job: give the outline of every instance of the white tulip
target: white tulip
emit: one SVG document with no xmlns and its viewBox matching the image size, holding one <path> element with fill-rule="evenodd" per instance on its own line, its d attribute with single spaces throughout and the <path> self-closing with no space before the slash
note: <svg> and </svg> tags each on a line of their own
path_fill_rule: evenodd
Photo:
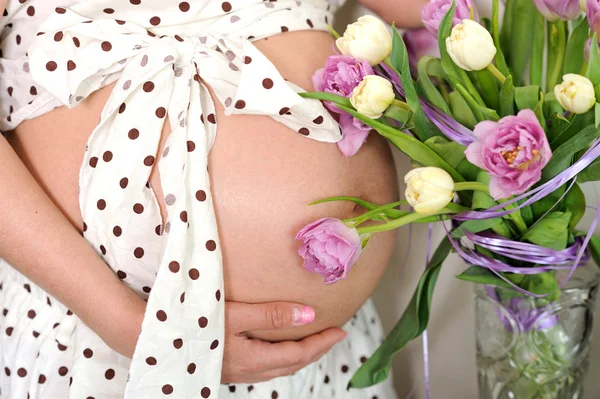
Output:
<svg viewBox="0 0 600 399">
<path fill-rule="evenodd" d="M 364 61 L 368 61 L 372 66 L 379 64 L 391 53 L 392 47 L 392 38 L 387 28 L 378 18 L 368 15 L 359 18 L 355 23 L 348 25 L 343 36 L 336 40 L 336 44 L 338 48 L 343 55 L 348 55 Z"/>
<path fill-rule="evenodd" d="M 467 71 L 480 70 L 485 69 L 492 61 L 497 51 L 494 45 L 493 40 L 490 34 L 485 28 L 475 21 L 464 19 L 461 24 L 458 24 L 452 29 L 451 34 L 446 40 L 446 47 L 448 53 L 456 65 L 462 69 Z"/>
<path fill-rule="evenodd" d="M 583 76 L 576 74 L 567 74 L 563 76 L 563 82 L 554 87 L 554 93 L 556 98 L 564 109 L 575 114 L 583 114 L 590 110 L 594 105 L 596 101 L 594 87 L 590 80 Z"/>
<path fill-rule="evenodd" d="M 404 180 L 407 185 L 405 193 L 406 200 L 413 208 L 415 212 L 424 215 L 432 215 L 444 208 L 447 204 L 451 202 L 454 196 L 454 182 L 451 176 L 445 170 L 435 167 L 420 167 L 412 170 L 406 174 Z"/>
<path fill-rule="evenodd" d="M 372 119 L 376 119 L 382 116 L 383 112 L 387 109 L 395 98 L 395 94 L 391 82 L 386 79 L 376 75 L 366 75 L 359 85 L 353 89 L 350 101 L 354 108 L 361 114 Z"/>
</svg>

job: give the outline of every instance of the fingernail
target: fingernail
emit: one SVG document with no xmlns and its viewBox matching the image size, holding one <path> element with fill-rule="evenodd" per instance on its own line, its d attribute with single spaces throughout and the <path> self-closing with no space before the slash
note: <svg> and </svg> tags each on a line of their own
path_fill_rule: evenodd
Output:
<svg viewBox="0 0 600 399">
<path fill-rule="evenodd" d="M 313 309 L 307 306 L 301 307 L 293 307 L 293 322 L 298 325 L 302 325 L 312 323 L 315 318 L 315 313 Z"/>
<path fill-rule="evenodd" d="M 340 338 L 338 342 L 340 342 L 344 340 L 347 336 L 348 335 L 345 331 L 344 334 L 341 338 Z"/>
</svg>

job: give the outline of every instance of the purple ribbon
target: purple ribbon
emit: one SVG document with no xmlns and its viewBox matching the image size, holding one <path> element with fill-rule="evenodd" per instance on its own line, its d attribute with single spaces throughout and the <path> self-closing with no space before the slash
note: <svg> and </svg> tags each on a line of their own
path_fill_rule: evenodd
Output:
<svg viewBox="0 0 600 399">
<path fill-rule="evenodd" d="M 428 339 L 428 332 L 426 328 L 422 335 L 423 356 L 424 364 L 424 378 L 426 399 L 430 399 L 430 383 L 429 362 Z M 426 269 L 429 263 L 431 251 L 433 224 L 429 222 L 428 229 L 428 236 L 426 253 L 425 264 Z"/>
<path fill-rule="evenodd" d="M 443 134 L 451 140 L 463 145 L 467 146 L 476 140 L 472 131 L 458 122 L 435 106 L 427 101 L 419 97 L 419 100 L 425 115 Z M 379 64 L 386 72 L 386 78 L 390 79 L 395 88 L 400 96 L 404 98 L 405 94 L 400 78 L 389 66 L 384 63 Z"/>
</svg>

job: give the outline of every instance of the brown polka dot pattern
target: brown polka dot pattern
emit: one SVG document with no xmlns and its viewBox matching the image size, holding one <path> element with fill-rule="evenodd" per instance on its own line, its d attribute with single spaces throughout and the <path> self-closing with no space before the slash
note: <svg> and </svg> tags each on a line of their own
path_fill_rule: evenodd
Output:
<svg viewBox="0 0 600 399">
<path fill-rule="evenodd" d="M 98 372 L 107 387 L 124 385 L 129 376 L 132 386 L 140 385 L 141 375 L 152 369 L 161 377 L 152 379 L 154 397 L 217 397 L 217 380 L 205 366 L 222 354 L 223 346 L 220 330 L 224 303 L 222 299 L 220 252 L 212 202 L 209 197 L 206 158 L 216 133 L 217 121 L 215 107 L 204 85 L 211 86 L 231 113 L 258 113 L 264 108 L 298 133 L 305 126 L 311 138 L 332 141 L 338 137 L 337 127 L 318 101 L 299 100 L 294 92 L 297 88 L 283 79 L 261 53 L 226 35 L 207 34 L 192 44 L 199 46 L 197 56 L 213 58 L 224 74 L 244 74 L 239 87 L 219 85 L 219 76 L 211 76 L 202 69 L 188 68 L 181 53 L 191 39 L 181 33 L 164 42 L 163 48 L 148 48 L 161 39 L 163 27 L 172 27 L 185 18 L 203 18 L 203 3 L 178 0 L 165 0 L 165 10 L 157 9 L 145 0 L 105 0 L 100 8 L 81 18 L 67 9 L 57 8 L 47 32 L 36 39 L 52 47 L 45 56 L 38 53 L 35 64 L 19 62 L 17 66 L 21 74 L 34 70 L 45 79 L 42 85 L 26 79 L 27 85 L 12 83 L 4 86 L 3 96 L 14 100 L 4 106 L 17 116 L 22 96 L 27 96 L 26 103 L 45 93 L 46 87 L 56 81 L 73 88 L 64 100 L 74 106 L 106 82 L 108 74 L 122 79 L 114 88 L 113 102 L 104 114 L 111 119 L 101 120 L 87 149 L 80 190 L 90 198 L 82 207 L 86 238 L 112 268 L 114 273 L 146 299 L 152 290 L 162 296 L 172 294 L 173 301 L 148 301 L 149 328 L 142 330 L 136 358 L 137 366 L 131 376 L 121 365 L 105 364 Z M 270 33 L 275 34 L 283 30 L 324 29 L 323 18 L 317 18 L 319 5 L 311 5 L 309 16 L 301 2 L 271 2 L 247 6 L 267 16 L 253 25 L 246 18 L 253 13 L 238 12 L 238 2 L 217 0 L 210 3 L 212 17 L 222 17 L 221 26 L 235 23 L 235 35 L 251 39 L 269 34 L 269 29 L 254 29 L 260 24 L 270 24 Z M 105 359 L 104 349 L 93 343 L 60 342 L 53 345 L 54 350 L 88 364 Z M 63 376 L 65 387 L 76 369 L 70 362 L 60 363 L 42 375 L 28 364 L 10 366 L 13 378 L 21 367 L 34 375 L 26 377 L 47 385 Z M 148 181 L 154 164 L 167 171 L 161 182 L 168 213 L 163 221 Z M 177 131 L 180 140 L 170 140 L 157 156 L 158 132 L 168 118 Z M 172 88 L 182 93 L 189 81 L 198 95 L 180 103 L 169 97 Z M 167 377 L 171 372 L 193 374 L 195 390 Z M 9 44 L 27 49 L 34 34 L 14 33 Z M 253 390 L 261 397 L 273 397 L 275 391 L 266 384 L 255 384 Z M 36 4 L 35 19 L 44 15 L 46 8 L 41 1 L 22 0 L 27 4 L 21 12 L 26 15 L 28 4 Z M 191 360 L 187 355 L 195 340 L 204 343 L 204 352 Z M 20 335 L 20 326 L 4 325 L 0 333 Z M 181 335 L 162 335 L 176 323 L 182 327 Z M 79 374 L 73 374 L 73 387 L 86 385 Z M 37 313 L 34 321 L 42 319 L 38 305 L 27 308 Z M 134 10 L 142 16 L 138 22 L 128 17 Z M 102 392 L 88 392 L 89 399 L 102 397 Z M 93 66 L 83 52 L 96 56 Z M 28 339 L 44 330 L 27 331 Z M 155 350 L 143 350 L 150 341 Z M 220 390 L 235 392 L 235 385 Z M 102 19 L 104 34 L 97 33 Z M 111 71 L 103 70 L 108 64 L 115 67 Z M 188 172 L 193 179 L 182 179 Z M 52 300 L 50 308 L 60 305 Z"/>
</svg>

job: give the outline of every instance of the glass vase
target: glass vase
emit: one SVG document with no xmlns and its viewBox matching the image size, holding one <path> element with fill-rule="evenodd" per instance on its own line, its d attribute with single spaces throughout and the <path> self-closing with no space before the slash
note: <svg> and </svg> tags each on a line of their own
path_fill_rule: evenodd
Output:
<svg viewBox="0 0 600 399">
<path fill-rule="evenodd" d="M 588 366 L 595 301 L 599 282 L 599 275 L 596 265 L 590 264 L 578 269 L 562 290 L 559 298 L 552 300 L 524 295 L 512 289 L 476 284 L 475 291 L 476 343 L 479 391 L 480 399 L 583 399 L 583 380 Z M 564 281 L 568 272 L 558 272 L 557 281 Z"/>
</svg>

